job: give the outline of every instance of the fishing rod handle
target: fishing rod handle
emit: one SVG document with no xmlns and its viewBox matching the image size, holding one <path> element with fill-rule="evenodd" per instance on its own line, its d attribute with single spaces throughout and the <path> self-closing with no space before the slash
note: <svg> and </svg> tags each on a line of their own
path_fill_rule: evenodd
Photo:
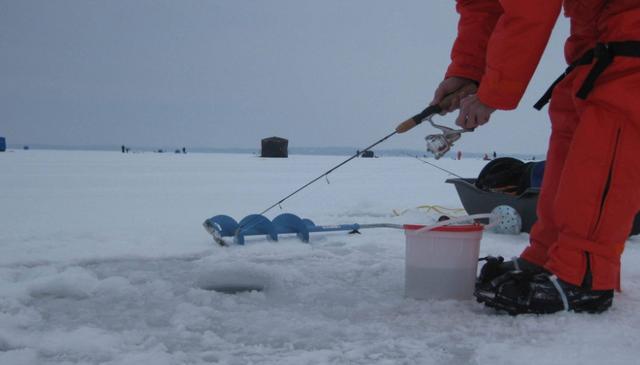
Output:
<svg viewBox="0 0 640 365">
<path fill-rule="evenodd" d="M 404 133 L 410 130 L 419 124 L 425 119 L 434 114 L 442 112 L 442 110 L 439 105 L 431 105 L 425 109 L 420 113 L 414 116 L 399 124 L 395 129 L 397 133 Z"/>
<path fill-rule="evenodd" d="M 431 105 L 426 108 L 420 113 L 399 124 L 395 129 L 397 133 L 402 133 L 407 132 L 427 118 L 442 111 L 450 109 L 451 105 L 461 97 L 474 93 L 477 89 L 477 85 L 474 83 L 469 83 L 444 97 L 440 103 L 436 105 Z"/>
</svg>

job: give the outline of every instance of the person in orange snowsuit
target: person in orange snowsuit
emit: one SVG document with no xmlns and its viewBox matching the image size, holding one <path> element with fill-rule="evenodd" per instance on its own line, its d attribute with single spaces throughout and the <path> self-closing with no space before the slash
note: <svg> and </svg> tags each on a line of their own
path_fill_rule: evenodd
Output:
<svg viewBox="0 0 640 365">
<path fill-rule="evenodd" d="M 550 99 L 549 112 L 552 128 L 544 177 L 538 202 L 538 220 L 530 232 L 530 244 L 518 258 L 506 262 L 496 259 L 485 264 L 478 279 L 475 294 L 479 302 L 512 313 L 550 313 L 562 310 L 601 312 L 611 307 L 614 289 L 619 288 L 621 255 L 635 215 L 640 209 L 640 57 L 640 0 L 555 0 L 533 1 L 511 0 L 457 0 L 457 10 L 460 15 L 457 38 L 452 49 L 452 60 L 444 80 L 437 89 L 432 104 L 437 104 L 446 96 L 471 83 L 479 85 L 474 93 L 460 96 L 447 112 L 460 108 L 456 123 L 466 129 L 486 124 L 495 110 L 510 110 L 516 108 L 537 66 L 562 9 L 571 22 L 571 33 L 565 44 L 565 57 L 569 66 L 535 107 L 540 108 Z"/>
</svg>

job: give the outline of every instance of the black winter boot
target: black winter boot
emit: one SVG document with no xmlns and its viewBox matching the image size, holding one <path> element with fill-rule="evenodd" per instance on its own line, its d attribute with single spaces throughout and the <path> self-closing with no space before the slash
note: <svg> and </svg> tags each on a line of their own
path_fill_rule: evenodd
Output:
<svg viewBox="0 0 640 365">
<path fill-rule="evenodd" d="M 489 256 L 479 259 L 486 262 L 483 266 L 477 279 L 475 287 L 476 291 L 495 291 L 496 287 L 492 282 L 495 279 L 509 272 L 524 272 L 532 274 L 538 274 L 547 272 L 544 268 L 523 259 L 516 257 L 509 261 L 505 261 L 502 256 L 495 257 L 491 256 Z"/>
<path fill-rule="evenodd" d="M 545 314 L 557 312 L 562 310 L 580 312 L 599 313 L 606 310 L 612 305 L 613 295 L 613 290 L 593 290 L 580 287 L 567 283 L 548 273 L 537 274 L 533 275 L 529 273 L 516 271 L 507 273 L 491 281 L 497 290 L 493 291 L 476 291 L 474 294 L 479 302 L 496 309 L 505 311 L 512 315 L 529 313 L 538 314 Z"/>
</svg>

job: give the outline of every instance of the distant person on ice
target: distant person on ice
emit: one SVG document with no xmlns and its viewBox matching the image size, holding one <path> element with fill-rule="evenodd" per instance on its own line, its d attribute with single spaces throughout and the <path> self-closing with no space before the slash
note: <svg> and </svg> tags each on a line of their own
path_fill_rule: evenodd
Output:
<svg viewBox="0 0 640 365">
<path fill-rule="evenodd" d="M 474 128 L 486 124 L 495 110 L 510 110 L 516 108 L 537 66 L 562 8 L 571 22 L 571 34 L 565 45 L 565 57 L 569 67 L 537 105 L 539 109 L 550 100 L 551 133 L 544 178 L 538 203 L 538 220 L 531 230 L 530 244 L 518 258 L 504 262 L 501 257 L 488 259 L 477 281 L 475 297 L 485 305 L 517 314 L 522 313 L 549 313 L 565 310 L 601 312 L 612 306 L 614 288 L 620 288 L 620 257 L 634 218 L 640 207 L 640 87 L 640 0 L 554 0 L 534 1 L 512 0 L 457 0 L 457 10 L 460 15 L 457 38 L 452 49 L 452 60 L 444 80 L 436 90 L 432 104 L 437 104 L 447 95 L 470 83 L 478 85 L 475 93 L 461 96 L 448 112 L 460 108 L 456 124 L 465 128 Z"/>
</svg>

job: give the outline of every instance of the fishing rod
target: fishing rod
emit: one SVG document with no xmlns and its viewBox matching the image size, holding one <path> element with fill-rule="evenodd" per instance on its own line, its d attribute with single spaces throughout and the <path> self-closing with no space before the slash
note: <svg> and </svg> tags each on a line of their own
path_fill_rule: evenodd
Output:
<svg viewBox="0 0 640 365">
<path fill-rule="evenodd" d="M 438 104 L 429 106 L 419 113 L 399 124 L 394 131 L 383 137 L 361 151 L 357 152 L 353 155 L 312 180 L 300 187 L 294 191 L 268 207 L 258 214 L 260 216 L 268 212 L 272 209 L 280 205 L 285 201 L 314 183 L 319 180 L 327 176 L 334 171 L 344 165 L 383 142 L 395 135 L 404 133 L 410 130 L 424 121 L 430 119 L 433 115 L 438 114 L 446 110 L 450 109 L 453 103 L 461 97 L 469 94 L 475 92 L 476 88 L 476 84 L 468 84 L 449 94 Z M 256 222 L 250 221 L 241 226 L 237 229 L 246 229 Z"/>
</svg>

